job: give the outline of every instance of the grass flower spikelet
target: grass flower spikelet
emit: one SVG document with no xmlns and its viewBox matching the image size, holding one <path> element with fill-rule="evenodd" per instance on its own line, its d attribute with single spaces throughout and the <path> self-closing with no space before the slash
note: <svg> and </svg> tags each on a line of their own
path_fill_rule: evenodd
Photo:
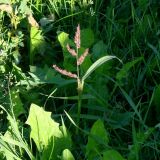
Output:
<svg viewBox="0 0 160 160">
<path fill-rule="evenodd" d="M 66 47 L 69 52 L 72 56 L 77 56 L 77 54 L 75 50 L 70 48 L 69 44 L 67 44 Z"/>
<path fill-rule="evenodd" d="M 78 24 L 76 33 L 75 34 L 74 41 L 76 45 L 77 49 L 80 48 L 80 25 Z"/>
<path fill-rule="evenodd" d="M 77 65 L 81 65 L 88 54 L 89 50 L 88 47 L 84 52 L 79 58 L 77 62 Z"/>
<path fill-rule="evenodd" d="M 53 65 L 53 68 L 60 73 L 69 77 L 73 78 L 77 78 L 77 75 L 70 72 L 62 69 L 57 66 L 58 65 Z"/>
</svg>

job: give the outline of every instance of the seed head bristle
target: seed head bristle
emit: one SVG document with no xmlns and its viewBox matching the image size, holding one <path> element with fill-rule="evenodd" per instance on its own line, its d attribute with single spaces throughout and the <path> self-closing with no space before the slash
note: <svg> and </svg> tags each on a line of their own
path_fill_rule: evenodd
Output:
<svg viewBox="0 0 160 160">
<path fill-rule="evenodd" d="M 70 47 L 68 43 L 66 47 L 69 52 L 72 56 L 77 56 L 77 54 L 75 50 L 70 48 Z"/>
<path fill-rule="evenodd" d="M 74 41 L 76 45 L 77 48 L 80 48 L 80 25 L 78 23 L 77 29 L 75 34 Z"/>
<path fill-rule="evenodd" d="M 88 47 L 84 52 L 79 58 L 77 62 L 77 65 L 81 65 L 88 54 L 89 50 Z"/>
<path fill-rule="evenodd" d="M 53 68 L 60 73 L 69 77 L 73 78 L 77 78 L 77 75 L 70 72 L 62 69 L 57 66 L 58 65 L 53 65 Z"/>
</svg>

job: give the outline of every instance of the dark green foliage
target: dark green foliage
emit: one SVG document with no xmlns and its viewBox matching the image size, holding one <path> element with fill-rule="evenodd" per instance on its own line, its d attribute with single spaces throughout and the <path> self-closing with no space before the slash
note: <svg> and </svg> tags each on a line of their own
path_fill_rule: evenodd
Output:
<svg viewBox="0 0 160 160">
<path fill-rule="evenodd" d="M 122 160 L 126 159 L 131 160 L 160 160 L 160 139 L 159 135 L 160 113 L 160 4 L 159 0 L 95 0 L 67 0 L 0 0 L 0 104 L 2 109 L 0 109 L 0 159 L 18 159 L 30 159 L 41 160 L 49 159 L 49 154 L 54 159 L 72 160 L 74 159 Z M 76 131 L 77 109 L 77 92 L 76 79 L 71 79 L 56 72 L 52 67 L 53 63 L 62 68 L 75 73 L 77 69 L 75 59 L 67 50 L 66 45 L 68 44 L 75 50 L 74 35 L 77 25 L 80 24 L 81 32 L 81 47 L 79 50 L 79 55 L 83 54 L 86 48 L 89 48 L 89 53 L 84 62 L 80 67 L 80 77 L 85 80 L 82 98 L 82 105 L 80 117 L 80 128 L 78 135 Z M 44 145 L 43 133 L 38 142 L 33 135 L 31 142 L 28 137 L 33 133 L 33 127 L 26 126 L 27 117 L 31 118 L 30 107 L 34 103 L 37 108 L 37 114 L 41 106 L 46 110 L 38 116 L 35 111 L 33 118 L 38 117 L 36 122 L 41 122 L 41 126 L 34 123 L 33 125 L 40 127 L 39 131 L 44 131 L 48 124 L 42 124 L 45 118 L 45 113 L 52 112 L 53 121 L 48 115 L 49 123 L 60 124 L 61 127 L 54 127 L 59 131 L 59 135 L 66 131 L 68 137 L 62 136 L 58 138 L 54 135 L 50 136 Z M 112 56 L 114 59 L 104 64 L 95 70 L 95 67 L 99 66 L 96 61 L 100 59 L 99 63 L 107 61 L 108 56 Z M 4 5 L 11 6 L 13 10 L 11 14 Z M 31 24 L 28 19 L 29 14 L 33 16 Z M 90 73 L 85 74 L 91 65 Z M 115 56 L 123 62 L 121 64 L 115 57 Z M 49 129 L 54 130 L 48 126 L 48 137 Z M 34 25 L 36 21 L 39 26 Z M 66 111 L 70 117 L 66 116 Z"/>
</svg>

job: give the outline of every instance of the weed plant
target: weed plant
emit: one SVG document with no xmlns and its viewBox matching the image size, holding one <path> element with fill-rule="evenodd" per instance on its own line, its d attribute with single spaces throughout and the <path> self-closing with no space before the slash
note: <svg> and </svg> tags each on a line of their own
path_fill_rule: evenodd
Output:
<svg viewBox="0 0 160 160">
<path fill-rule="evenodd" d="M 70 0 L 66 1 L 60 0 L 0 0 L 0 104 L 1 108 L 0 113 L 0 159 L 33 160 L 56 160 L 61 159 L 65 160 L 82 159 L 92 160 L 96 159 L 109 160 L 113 159 L 116 160 L 160 160 L 160 138 L 159 134 L 160 120 L 159 116 L 160 114 L 160 47 L 160 2 L 155 0 L 114 0 L 110 1 L 100 0 Z M 117 57 L 124 63 L 120 63 L 115 59 L 108 61 L 108 60 Z"/>
</svg>

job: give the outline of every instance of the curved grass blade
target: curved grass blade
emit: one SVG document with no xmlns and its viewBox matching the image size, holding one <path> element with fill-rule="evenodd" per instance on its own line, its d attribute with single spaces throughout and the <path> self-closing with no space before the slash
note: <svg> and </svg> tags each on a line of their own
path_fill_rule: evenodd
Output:
<svg viewBox="0 0 160 160">
<path fill-rule="evenodd" d="M 86 72 L 82 78 L 82 82 L 86 81 L 84 80 L 87 79 L 89 77 L 91 73 L 103 64 L 108 61 L 114 58 L 118 59 L 120 62 L 122 61 L 115 56 L 105 56 L 99 59 L 90 66 L 90 67 Z"/>
</svg>

